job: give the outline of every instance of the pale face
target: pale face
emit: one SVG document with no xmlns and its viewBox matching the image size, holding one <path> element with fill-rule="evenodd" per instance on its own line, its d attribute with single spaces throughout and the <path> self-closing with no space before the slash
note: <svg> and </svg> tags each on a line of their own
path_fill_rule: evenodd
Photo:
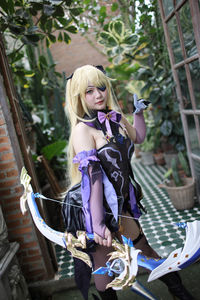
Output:
<svg viewBox="0 0 200 300">
<path fill-rule="evenodd" d="M 96 87 L 89 83 L 85 93 L 85 102 L 88 108 L 89 109 L 94 110 L 98 110 L 105 109 L 107 104 L 107 92 L 106 87 Z"/>
</svg>

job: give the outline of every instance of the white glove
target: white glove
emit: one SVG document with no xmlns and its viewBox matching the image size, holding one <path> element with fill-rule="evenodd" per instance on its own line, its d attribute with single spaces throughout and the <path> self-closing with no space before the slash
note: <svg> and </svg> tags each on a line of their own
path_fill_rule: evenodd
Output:
<svg viewBox="0 0 200 300">
<path fill-rule="evenodd" d="M 139 99 L 138 101 L 138 97 L 137 94 L 134 94 L 133 97 L 134 102 L 133 103 L 133 113 L 136 114 L 147 108 L 149 103 L 150 103 L 150 102 L 144 99 Z"/>
</svg>

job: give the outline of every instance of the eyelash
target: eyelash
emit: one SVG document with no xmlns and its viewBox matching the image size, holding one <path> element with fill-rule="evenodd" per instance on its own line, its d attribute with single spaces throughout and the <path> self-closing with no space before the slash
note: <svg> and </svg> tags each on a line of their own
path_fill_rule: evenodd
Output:
<svg viewBox="0 0 200 300">
<path fill-rule="evenodd" d="M 86 91 L 86 94 L 88 94 L 92 92 L 94 90 L 90 90 Z"/>
</svg>

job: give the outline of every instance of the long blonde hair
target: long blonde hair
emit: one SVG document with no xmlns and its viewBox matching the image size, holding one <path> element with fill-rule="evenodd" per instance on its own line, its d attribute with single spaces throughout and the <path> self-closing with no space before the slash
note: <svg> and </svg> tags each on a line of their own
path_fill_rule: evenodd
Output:
<svg viewBox="0 0 200 300">
<path fill-rule="evenodd" d="M 71 186 L 81 181 L 81 174 L 78 170 L 78 165 L 72 163 L 72 160 L 75 155 L 75 152 L 72 143 L 72 132 L 77 123 L 81 121 L 87 121 L 83 119 L 85 113 L 91 117 L 90 113 L 85 103 L 85 93 L 89 82 L 93 85 L 97 87 L 102 86 L 106 86 L 107 92 L 107 106 L 112 109 L 119 109 L 119 108 L 113 96 L 110 80 L 102 71 L 95 67 L 91 65 L 87 65 L 77 68 L 72 76 L 72 78 L 67 81 L 66 90 L 66 112 L 70 122 L 71 128 L 71 132 L 69 140 L 68 149 L 68 168 L 69 178 L 71 182 Z"/>
</svg>

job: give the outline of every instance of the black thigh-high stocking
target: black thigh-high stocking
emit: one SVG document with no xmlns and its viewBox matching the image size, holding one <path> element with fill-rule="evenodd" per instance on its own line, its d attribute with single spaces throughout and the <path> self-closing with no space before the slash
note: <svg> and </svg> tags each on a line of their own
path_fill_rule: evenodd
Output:
<svg viewBox="0 0 200 300">
<path fill-rule="evenodd" d="M 105 300 L 109 299 L 110 300 L 117 300 L 117 296 L 115 291 L 112 288 L 106 289 L 107 284 L 109 284 L 113 279 L 114 278 L 107 275 L 109 274 L 102 275 L 94 274 L 94 279 L 96 288 L 100 295 L 101 299 Z M 94 270 L 98 269 L 100 267 L 105 266 L 108 259 L 108 254 L 112 252 L 113 250 L 113 248 L 111 247 L 107 247 L 98 245 L 96 248 L 96 251 L 92 253 L 94 266 Z"/>
</svg>

